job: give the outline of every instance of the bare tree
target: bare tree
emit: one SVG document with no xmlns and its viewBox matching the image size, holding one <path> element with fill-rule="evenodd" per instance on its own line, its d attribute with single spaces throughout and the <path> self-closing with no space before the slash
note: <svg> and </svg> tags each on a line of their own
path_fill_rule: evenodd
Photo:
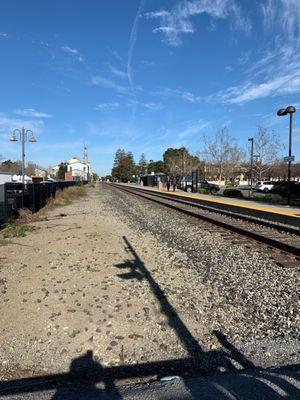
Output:
<svg viewBox="0 0 300 400">
<path fill-rule="evenodd" d="M 232 145 L 229 149 L 227 162 L 224 167 L 224 177 L 227 179 L 231 178 L 234 179 L 238 175 L 245 172 L 245 168 L 244 165 L 246 157 L 246 153 L 245 150 L 240 148 L 236 145 Z"/>
<path fill-rule="evenodd" d="M 271 132 L 266 128 L 262 126 L 258 126 L 257 132 L 254 137 L 254 154 L 258 157 L 254 164 L 254 169 L 257 175 L 259 180 L 263 179 L 267 174 L 271 174 L 272 169 L 280 163 L 280 151 L 282 148 L 282 144 L 279 139 L 278 135 L 273 131 Z"/>
<path fill-rule="evenodd" d="M 234 138 L 229 135 L 227 127 L 222 127 L 214 136 L 209 138 L 204 134 L 205 151 L 207 158 L 207 162 L 212 165 L 216 167 L 218 178 L 221 182 L 223 178 L 227 179 L 234 176 L 239 170 L 241 165 L 244 161 L 245 157 L 245 152 L 236 145 Z"/>
</svg>

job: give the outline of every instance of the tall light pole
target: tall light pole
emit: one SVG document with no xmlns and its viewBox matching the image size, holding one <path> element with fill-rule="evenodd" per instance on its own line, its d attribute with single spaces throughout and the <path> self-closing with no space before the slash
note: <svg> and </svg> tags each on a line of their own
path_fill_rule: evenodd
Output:
<svg viewBox="0 0 300 400">
<path fill-rule="evenodd" d="M 13 132 L 12 136 L 10 137 L 10 141 L 16 142 L 20 140 L 22 144 L 22 208 L 24 204 L 24 186 L 25 166 L 25 142 L 27 141 L 32 142 L 36 142 L 36 138 L 31 130 L 26 130 L 23 126 L 22 129 L 15 129 Z M 17 136 L 19 136 L 19 140 L 18 138 Z"/>
<path fill-rule="evenodd" d="M 254 141 L 254 137 L 250 138 L 247 140 L 251 142 L 251 150 L 250 169 L 250 192 L 252 196 L 253 188 L 253 157 Z"/>
<path fill-rule="evenodd" d="M 296 108 L 293 106 L 288 106 L 288 107 L 284 109 L 284 108 L 278 110 L 277 113 L 278 116 L 285 116 L 288 114 L 290 115 L 289 134 L 289 152 L 288 157 L 285 157 L 285 161 L 289 162 L 288 163 L 288 205 L 290 205 L 291 189 L 291 162 L 294 161 L 294 157 L 292 155 L 292 139 L 293 119 L 293 115 L 296 111 Z"/>
</svg>

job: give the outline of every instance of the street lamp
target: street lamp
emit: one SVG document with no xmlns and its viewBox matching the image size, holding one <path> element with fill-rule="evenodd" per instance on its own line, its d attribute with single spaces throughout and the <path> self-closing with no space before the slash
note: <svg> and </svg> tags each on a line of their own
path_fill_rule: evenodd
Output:
<svg viewBox="0 0 300 400">
<path fill-rule="evenodd" d="M 25 165 L 25 143 L 26 141 L 33 142 L 31 143 L 36 142 L 36 138 L 31 130 L 27 130 L 25 130 L 24 126 L 21 130 L 17 129 L 13 130 L 13 134 L 10 138 L 10 141 L 16 142 L 19 139 L 17 137 L 18 135 L 22 144 L 22 182 L 24 185 Z"/>
<path fill-rule="evenodd" d="M 10 141 L 16 142 L 20 140 L 22 144 L 22 195 L 22 207 L 24 204 L 24 185 L 25 165 L 25 142 L 27 141 L 32 142 L 30 143 L 36 142 L 36 138 L 31 130 L 26 130 L 23 126 L 21 130 L 17 129 L 14 130 L 12 136 L 10 137 Z M 19 140 L 18 138 L 19 135 Z"/>
<path fill-rule="evenodd" d="M 254 142 L 254 138 L 252 137 L 253 138 L 248 138 L 248 141 L 252 142 L 251 143 L 251 159 L 250 176 L 250 192 L 252 196 L 253 188 L 253 152 Z"/>
<path fill-rule="evenodd" d="M 284 160 L 289 163 L 288 164 L 288 205 L 290 205 L 291 185 L 290 186 L 291 180 L 291 162 L 294 161 L 294 156 L 292 156 L 292 139 L 293 119 L 293 115 L 296 111 L 296 108 L 293 106 L 288 106 L 288 107 L 284 109 L 284 108 L 278 110 L 277 113 L 278 116 L 285 116 L 288 114 L 290 115 L 289 134 L 289 153 L 288 157 L 285 157 Z"/>
</svg>

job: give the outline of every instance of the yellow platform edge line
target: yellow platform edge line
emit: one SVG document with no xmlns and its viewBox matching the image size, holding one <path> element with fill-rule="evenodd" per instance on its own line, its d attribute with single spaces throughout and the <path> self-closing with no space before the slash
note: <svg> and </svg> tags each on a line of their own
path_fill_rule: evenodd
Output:
<svg viewBox="0 0 300 400">
<path fill-rule="evenodd" d="M 291 217 L 300 219 L 300 215 L 299 216 L 293 212 L 275 209 L 273 207 L 272 209 L 265 207 L 257 207 L 250 204 L 245 205 L 239 204 L 241 203 L 229 202 L 225 202 L 221 200 L 202 197 L 203 195 L 192 196 L 188 194 L 183 193 L 169 192 L 162 190 L 161 190 L 145 187 L 131 186 L 126 184 L 123 186 L 131 187 L 139 189 L 146 189 L 146 190 L 155 192 L 160 193 L 165 193 L 173 196 L 182 197 L 193 199 L 198 199 L 203 200 L 207 202 L 211 202 L 220 204 L 225 205 L 229 205 L 235 206 L 240 208 L 249 209 L 266 212 L 281 215 L 289 216 Z M 299 212 L 300 213 L 300 209 Z"/>
</svg>

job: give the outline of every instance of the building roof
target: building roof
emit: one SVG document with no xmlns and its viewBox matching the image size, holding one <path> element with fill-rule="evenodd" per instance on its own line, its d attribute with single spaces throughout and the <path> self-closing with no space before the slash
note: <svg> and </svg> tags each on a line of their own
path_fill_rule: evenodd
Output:
<svg viewBox="0 0 300 400">
<path fill-rule="evenodd" d="M 68 161 L 69 164 L 76 163 L 81 163 L 81 161 L 76 157 L 71 157 Z"/>
</svg>

